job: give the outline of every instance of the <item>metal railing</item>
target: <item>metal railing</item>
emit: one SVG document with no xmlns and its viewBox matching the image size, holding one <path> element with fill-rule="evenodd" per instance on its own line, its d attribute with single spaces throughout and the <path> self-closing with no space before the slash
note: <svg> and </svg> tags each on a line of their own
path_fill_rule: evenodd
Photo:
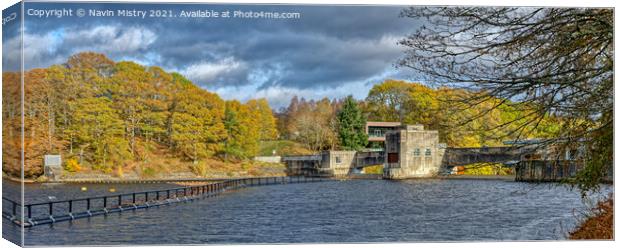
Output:
<svg viewBox="0 0 620 248">
<path fill-rule="evenodd" d="M 3 203 L 2 216 L 15 224 L 27 227 L 43 224 L 49 224 L 61 221 L 67 221 L 129 210 L 134 210 L 180 202 L 188 201 L 202 197 L 216 195 L 227 190 L 255 186 L 281 184 L 315 182 L 324 181 L 330 179 L 314 177 L 294 176 L 296 177 L 265 177 L 230 179 L 219 182 L 195 186 L 180 187 L 176 188 L 117 194 L 82 198 L 34 203 L 23 205 L 25 216 L 21 216 L 21 211 L 22 204 L 2 196 Z"/>
</svg>

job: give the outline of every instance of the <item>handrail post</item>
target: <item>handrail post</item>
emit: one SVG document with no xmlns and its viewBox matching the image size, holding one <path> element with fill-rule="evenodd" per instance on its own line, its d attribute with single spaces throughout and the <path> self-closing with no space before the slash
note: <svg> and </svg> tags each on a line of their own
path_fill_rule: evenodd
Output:
<svg viewBox="0 0 620 248">
<path fill-rule="evenodd" d="M 158 191 L 156 191 L 156 200 L 159 201 L 160 196 L 160 192 Z"/>
<path fill-rule="evenodd" d="M 12 202 L 12 212 L 13 216 L 16 216 L 17 214 L 17 204 L 16 202 Z"/>
<path fill-rule="evenodd" d="M 72 204 L 73 206 L 72 202 L 74 201 L 70 200 L 68 201 L 69 207 L 69 213 L 72 213 Z"/>
<path fill-rule="evenodd" d="M 32 216 L 31 205 L 27 205 L 27 214 L 29 219 L 33 217 Z"/>
<path fill-rule="evenodd" d="M 118 202 L 119 208 L 122 204 L 122 195 L 118 195 Z"/>
<path fill-rule="evenodd" d="M 136 193 L 134 193 L 136 192 L 132 193 L 132 203 L 135 204 L 136 202 Z"/>
<path fill-rule="evenodd" d="M 104 196 L 103 199 L 103 207 L 106 208 L 107 206 L 107 197 Z"/>
<path fill-rule="evenodd" d="M 90 211 L 91 199 L 89 198 L 87 198 L 87 211 Z"/>
<path fill-rule="evenodd" d="M 170 190 L 168 190 L 170 189 L 166 190 L 167 194 L 167 199 L 170 199 Z"/>
</svg>

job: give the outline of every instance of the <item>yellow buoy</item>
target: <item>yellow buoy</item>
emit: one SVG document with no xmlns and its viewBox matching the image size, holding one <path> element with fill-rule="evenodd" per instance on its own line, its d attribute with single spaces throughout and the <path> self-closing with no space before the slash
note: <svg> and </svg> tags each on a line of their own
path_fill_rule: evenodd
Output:
<svg viewBox="0 0 620 248">
<path fill-rule="evenodd" d="M 117 190 L 115 188 L 111 188 L 110 187 L 109 192 L 114 192 Z"/>
<path fill-rule="evenodd" d="M 81 187 L 81 191 L 87 191 L 87 187 Z"/>
</svg>

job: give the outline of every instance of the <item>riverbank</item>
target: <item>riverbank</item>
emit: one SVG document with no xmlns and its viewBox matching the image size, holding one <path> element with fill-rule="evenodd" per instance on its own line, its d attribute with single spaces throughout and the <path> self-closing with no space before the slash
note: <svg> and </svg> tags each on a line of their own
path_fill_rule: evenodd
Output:
<svg viewBox="0 0 620 248">
<path fill-rule="evenodd" d="M 607 199 L 599 202 L 595 208 L 591 209 L 589 214 L 578 226 L 575 230 L 571 232 L 569 238 L 576 240 L 612 240 L 614 237 L 614 230 L 613 226 L 614 218 L 614 206 L 613 195 L 610 194 Z"/>
<path fill-rule="evenodd" d="M 76 172 L 71 172 L 63 169 L 60 174 L 55 180 L 51 180 L 43 175 L 36 178 L 24 178 L 23 183 L 47 183 L 51 182 L 70 183 L 138 183 L 171 182 L 206 181 L 216 181 L 229 179 L 259 177 L 277 177 L 286 176 L 286 169 L 284 165 L 280 163 L 270 163 L 255 161 L 244 161 L 236 163 L 227 163 L 219 161 L 211 161 L 210 163 L 197 166 L 193 169 L 185 165 L 180 165 L 175 170 L 152 169 L 153 167 L 126 169 L 119 171 L 106 172 L 84 168 Z M 22 182 L 22 180 L 18 177 L 3 173 L 4 179 L 16 182 Z M 140 173 L 145 171 L 150 173 Z"/>
<path fill-rule="evenodd" d="M 185 184 L 195 182 L 199 183 L 210 182 L 243 178 L 248 178 L 239 176 L 235 177 L 199 177 L 188 173 L 186 174 L 178 174 L 149 178 L 126 178 L 128 177 L 121 178 L 103 174 L 83 174 L 77 177 L 66 177 L 56 181 L 42 180 L 25 179 L 24 183 L 47 183 L 51 182 L 56 183 L 163 183 L 170 183 Z M 403 180 L 426 180 L 430 179 L 453 180 L 489 180 L 514 181 L 514 175 L 507 175 L 503 176 L 499 175 L 448 175 L 446 176 L 425 177 L 405 179 Z M 383 180 L 382 174 L 354 174 L 340 179 L 345 180 Z M 256 178 L 263 177 L 286 176 L 284 172 L 279 173 L 272 173 L 256 176 Z M 3 179 L 18 182 L 22 181 L 18 178 L 12 177 L 7 175 L 3 175 Z"/>
</svg>

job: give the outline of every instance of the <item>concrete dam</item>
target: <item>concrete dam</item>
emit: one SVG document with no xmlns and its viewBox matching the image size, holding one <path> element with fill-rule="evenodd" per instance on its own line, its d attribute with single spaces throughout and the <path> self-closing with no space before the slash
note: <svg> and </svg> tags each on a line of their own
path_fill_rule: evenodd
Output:
<svg viewBox="0 0 620 248">
<path fill-rule="evenodd" d="M 511 162 L 520 160 L 521 155 L 529 151 L 516 147 L 491 147 L 469 148 L 450 148 L 439 142 L 439 135 L 437 130 L 424 130 L 423 125 L 405 125 L 393 130 L 389 130 L 384 133 L 385 143 L 383 151 L 325 151 L 312 155 L 282 157 L 282 162 L 286 164 L 289 175 L 322 176 L 328 176 L 343 177 L 354 173 L 367 166 L 383 165 L 383 178 L 395 179 L 436 176 L 440 171 L 450 169 L 455 166 L 484 162 L 503 163 Z"/>
</svg>

